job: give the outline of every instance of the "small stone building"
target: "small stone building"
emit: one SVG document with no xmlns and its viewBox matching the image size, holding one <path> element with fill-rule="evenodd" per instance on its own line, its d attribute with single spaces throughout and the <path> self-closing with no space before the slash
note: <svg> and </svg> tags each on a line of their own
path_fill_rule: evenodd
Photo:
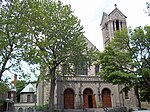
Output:
<svg viewBox="0 0 150 112">
<path fill-rule="evenodd" d="M 15 112 L 34 112 L 35 108 L 34 110 L 36 101 L 36 94 L 35 96 L 36 90 L 36 86 L 35 88 L 36 84 L 37 83 L 30 83 L 26 85 L 24 89 L 20 92 L 20 102 L 19 103 L 15 103 L 14 105 L 15 109 Z"/>
</svg>

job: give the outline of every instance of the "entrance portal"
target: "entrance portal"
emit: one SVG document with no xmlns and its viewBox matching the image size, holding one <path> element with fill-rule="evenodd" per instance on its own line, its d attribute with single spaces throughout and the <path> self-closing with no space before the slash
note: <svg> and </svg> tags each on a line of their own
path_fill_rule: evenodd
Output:
<svg viewBox="0 0 150 112">
<path fill-rule="evenodd" d="M 109 89 L 105 88 L 102 90 L 102 97 L 103 107 L 112 107 L 111 100 L 111 93 Z"/>
<path fill-rule="evenodd" d="M 93 95 L 93 91 L 91 89 L 87 88 L 88 89 L 85 89 L 83 93 L 84 101 L 84 108 L 95 108 L 96 106 L 95 95 Z"/>
<path fill-rule="evenodd" d="M 71 89 L 66 89 L 64 92 L 64 108 L 67 109 L 73 109 L 74 107 L 74 91 Z"/>
</svg>

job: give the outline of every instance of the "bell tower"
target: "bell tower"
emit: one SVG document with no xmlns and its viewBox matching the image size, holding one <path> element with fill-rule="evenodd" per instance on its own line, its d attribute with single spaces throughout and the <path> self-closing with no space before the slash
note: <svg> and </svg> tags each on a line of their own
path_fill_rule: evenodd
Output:
<svg viewBox="0 0 150 112">
<path fill-rule="evenodd" d="M 103 13 L 101 22 L 100 26 L 102 27 L 102 29 L 103 43 L 104 49 L 110 41 L 111 41 L 114 36 L 114 32 L 117 30 L 120 30 L 124 28 L 127 28 L 126 19 L 127 17 L 118 9 L 116 3 L 115 6 L 114 4 L 115 8 L 112 12 L 108 14 L 104 12 Z"/>
</svg>

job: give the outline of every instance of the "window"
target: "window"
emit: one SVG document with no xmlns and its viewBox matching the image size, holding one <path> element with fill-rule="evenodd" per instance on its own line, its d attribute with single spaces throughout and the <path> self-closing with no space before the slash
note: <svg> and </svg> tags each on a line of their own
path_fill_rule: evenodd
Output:
<svg viewBox="0 0 150 112">
<path fill-rule="evenodd" d="M 31 95 L 27 95 L 27 101 L 29 104 L 31 97 Z"/>
<path fill-rule="evenodd" d="M 99 65 L 95 65 L 95 74 L 98 74 L 99 72 Z"/>
<path fill-rule="evenodd" d="M 129 99 L 129 96 L 128 91 L 125 91 L 125 99 Z"/>
<path fill-rule="evenodd" d="M 14 98 L 14 93 L 11 93 L 11 98 L 9 99 L 13 100 Z"/>
<path fill-rule="evenodd" d="M 108 23 L 105 23 L 105 27 L 107 31 L 108 29 Z"/>
<path fill-rule="evenodd" d="M 88 75 L 88 68 L 86 62 L 85 64 L 79 67 L 75 67 L 75 74 L 78 75 Z"/>
<path fill-rule="evenodd" d="M 36 95 L 32 96 L 34 97 L 33 100 L 33 102 L 37 102 L 37 98 Z"/>
<path fill-rule="evenodd" d="M 22 94 L 20 97 L 20 102 L 24 102 Z"/>
<path fill-rule="evenodd" d="M 113 20 L 113 31 L 115 31 L 115 22 Z"/>
<path fill-rule="evenodd" d="M 121 28 L 122 30 L 122 20 L 120 23 Z"/>
<path fill-rule="evenodd" d="M 116 20 L 116 30 L 119 30 L 119 20 Z"/>
</svg>

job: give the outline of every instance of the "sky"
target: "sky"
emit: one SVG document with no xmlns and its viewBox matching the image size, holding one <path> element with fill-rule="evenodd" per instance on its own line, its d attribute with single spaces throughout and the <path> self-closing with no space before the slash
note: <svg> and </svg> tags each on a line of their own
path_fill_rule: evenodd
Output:
<svg viewBox="0 0 150 112">
<path fill-rule="evenodd" d="M 150 0 L 60 0 L 65 4 L 70 4 L 73 11 L 74 11 L 74 15 L 78 17 L 81 21 L 81 25 L 83 25 L 85 33 L 86 38 L 92 42 L 100 51 L 103 51 L 103 44 L 101 28 L 100 24 L 102 17 L 103 12 L 107 13 L 108 14 L 115 8 L 114 4 L 117 4 L 117 8 L 127 17 L 126 22 L 127 20 L 127 26 L 132 28 L 133 29 L 136 27 L 141 26 L 150 25 L 150 15 L 148 18 L 148 14 L 145 13 L 146 9 L 146 2 L 150 2 Z"/>
</svg>

